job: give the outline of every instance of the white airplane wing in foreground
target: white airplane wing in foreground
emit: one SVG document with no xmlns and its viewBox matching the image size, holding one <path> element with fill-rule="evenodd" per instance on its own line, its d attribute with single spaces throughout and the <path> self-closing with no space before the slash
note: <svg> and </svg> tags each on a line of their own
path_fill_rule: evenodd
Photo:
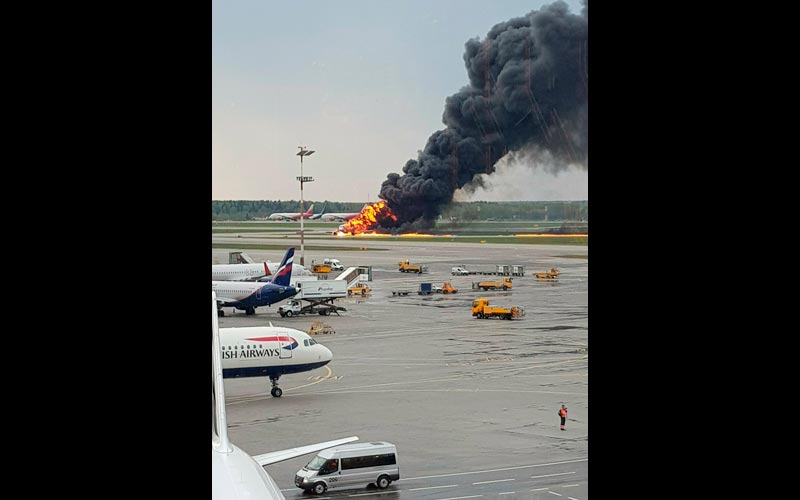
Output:
<svg viewBox="0 0 800 500">
<path fill-rule="evenodd" d="M 264 466 L 290 459 L 307 454 L 319 451 L 324 449 L 358 440 L 359 438 L 355 436 L 351 437 L 305 446 L 261 454 L 252 457 L 259 465 Z"/>
</svg>

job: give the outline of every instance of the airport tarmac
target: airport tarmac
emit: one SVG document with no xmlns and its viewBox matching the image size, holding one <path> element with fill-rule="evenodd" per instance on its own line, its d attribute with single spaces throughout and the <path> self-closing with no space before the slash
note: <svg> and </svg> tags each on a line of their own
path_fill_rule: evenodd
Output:
<svg viewBox="0 0 800 500">
<path fill-rule="evenodd" d="M 352 245 L 354 251 L 305 251 L 305 265 L 330 257 L 340 259 L 345 267 L 359 265 L 373 266 L 372 292 L 367 298 L 345 298 L 336 302 L 348 309 L 339 316 L 306 315 L 281 319 L 276 306 L 258 308 L 254 317 L 227 308 L 220 327 L 279 325 L 306 331 L 315 319 L 332 325 L 336 334 L 316 336 L 316 340 L 331 349 L 335 359 L 319 370 L 280 378 L 283 398 L 270 397 L 268 378 L 232 379 L 225 380 L 230 440 L 252 455 L 355 435 L 362 441 L 388 441 L 397 445 L 401 479 L 384 490 L 366 489 L 330 490 L 318 497 L 306 494 L 293 485 L 294 474 L 315 455 L 308 455 L 266 467 L 287 498 L 379 497 L 437 500 L 471 498 L 551 498 L 556 495 L 575 500 L 588 499 L 588 257 L 587 246 L 418 242 L 396 237 L 378 241 L 350 238 L 306 239 L 306 245 Z M 497 264 L 523 264 L 526 276 L 513 278 L 512 291 L 472 291 L 471 282 L 498 279 L 490 276 L 451 276 L 450 267 L 462 265 L 472 270 L 493 270 Z M 524 305 L 526 314 L 521 320 L 479 319 L 471 317 L 471 301 L 478 297 L 488 297 L 492 306 Z M 421 296 L 416 293 L 419 282 L 429 282 L 441 286 L 445 280 L 460 290 L 457 294 Z M 295 263 L 301 258 L 299 240 L 248 235 L 246 242 L 295 245 Z M 397 262 L 405 259 L 428 266 L 427 274 L 399 273 Z M 279 261 L 284 251 L 245 250 L 253 259 Z M 531 275 L 555 267 L 562 273 L 557 282 L 541 281 Z M 560 431 L 557 410 L 563 402 L 570 410 L 565 431 Z M 230 249 L 213 249 L 212 262 L 226 263 Z M 390 291 L 400 289 L 414 290 L 408 296 L 396 297 Z M 215 235 L 214 241 L 235 241 L 236 235 Z"/>
</svg>

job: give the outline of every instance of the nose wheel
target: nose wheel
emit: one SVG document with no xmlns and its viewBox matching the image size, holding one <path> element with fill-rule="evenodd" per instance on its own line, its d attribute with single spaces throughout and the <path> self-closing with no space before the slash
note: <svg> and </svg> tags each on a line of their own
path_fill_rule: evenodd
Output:
<svg viewBox="0 0 800 500">
<path fill-rule="evenodd" d="M 276 398 L 278 398 L 282 396 L 282 392 L 284 392 L 278 386 L 278 377 L 270 377 L 271 385 L 272 383 L 271 395 Z"/>
</svg>

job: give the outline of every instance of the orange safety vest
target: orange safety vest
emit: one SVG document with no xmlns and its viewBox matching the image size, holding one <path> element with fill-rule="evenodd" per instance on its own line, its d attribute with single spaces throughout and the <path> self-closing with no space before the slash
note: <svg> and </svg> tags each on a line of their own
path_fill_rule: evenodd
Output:
<svg viewBox="0 0 800 500">
<path fill-rule="evenodd" d="M 558 412 L 558 416 L 566 418 L 567 416 L 567 410 L 563 408 L 560 408 Z"/>
</svg>

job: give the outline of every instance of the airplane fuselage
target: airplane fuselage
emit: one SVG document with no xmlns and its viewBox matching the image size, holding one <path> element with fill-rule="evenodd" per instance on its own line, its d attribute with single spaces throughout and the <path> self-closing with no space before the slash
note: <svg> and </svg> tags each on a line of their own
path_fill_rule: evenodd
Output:
<svg viewBox="0 0 800 500">
<path fill-rule="evenodd" d="M 252 309 L 262 306 L 268 306 L 296 295 L 298 291 L 295 287 L 276 285 L 271 283 L 255 282 L 223 281 L 212 281 L 212 291 L 216 292 L 218 303 L 222 306 L 245 310 Z"/>
<path fill-rule="evenodd" d="M 267 279 L 276 273 L 280 265 L 279 263 L 269 262 L 264 262 L 260 263 L 222 264 L 212 264 L 212 281 L 244 281 L 253 280 L 266 277 Z M 301 276 L 314 275 L 303 266 L 297 263 L 293 264 L 292 277 L 296 275 Z M 269 274 L 268 276 L 264 268 L 265 264 L 268 268 Z"/>
<path fill-rule="evenodd" d="M 331 213 L 327 214 L 323 214 L 320 218 L 320 220 L 329 222 L 336 221 L 341 222 L 345 222 L 359 215 L 361 213 Z"/>
<path fill-rule="evenodd" d="M 220 336 L 223 378 L 262 377 L 278 378 L 282 375 L 309 371 L 324 366 L 332 360 L 332 352 L 304 332 L 294 329 L 282 327 L 240 327 L 236 328 L 220 328 Z"/>
<path fill-rule="evenodd" d="M 312 218 L 313 214 L 313 203 L 306 212 L 300 213 L 274 213 L 269 215 L 268 220 L 287 221 L 294 221 L 298 220 L 302 217 L 304 219 L 308 219 Z"/>
</svg>

